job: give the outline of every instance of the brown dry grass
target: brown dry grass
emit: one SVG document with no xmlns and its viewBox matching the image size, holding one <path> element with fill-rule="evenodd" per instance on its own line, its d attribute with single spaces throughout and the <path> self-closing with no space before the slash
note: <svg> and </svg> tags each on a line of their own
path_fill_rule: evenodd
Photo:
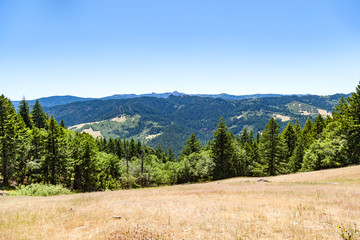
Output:
<svg viewBox="0 0 360 240">
<path fill-rule="evenodd" d="M 256 178 L 236 178 L 216 182 L 155 188 L 79 194 L 49 197 L 0 197 L 0 239 L 341 239 L 337 227 L 340 223 L 346 228 L 350 226 L 360 226 L 360 166 L 347 168 L 266 178 L 272 182 L 266 183 L 256 182 Z"/>
</svg>

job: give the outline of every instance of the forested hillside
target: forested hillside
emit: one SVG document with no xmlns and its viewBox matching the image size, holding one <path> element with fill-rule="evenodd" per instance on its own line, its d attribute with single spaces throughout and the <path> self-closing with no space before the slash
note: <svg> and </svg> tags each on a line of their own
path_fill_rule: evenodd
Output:
<svg viewBox="0 0 360 240">
<path fill-rule="evenodd" d="M 255 132 L 261 131 L 270 118 L 274 117 L 282 129 L 286 126 L 289 120 L 293 125 L 297 119 L 302 127 L 309 116 L 313 119 L 320 113 L 325 117 L 330 112 L 342 95 L 338 94 L 330 96 L 315 96 L 311 95 L 301 96 L 286 96 L 237 100 L 229 100 L 218 98 L 210 98 L 184 95 L 165 98 L 141 97 L 142 98 L 98 100 L 85 101 L 45 108 L 48 113 L 53 115 L 59 121 L 63 119 L 67 126 L 82 125 L 70 128 L 76 131 L 87 131 L 91 133 L 95 132 L 95 136 L 103 136 L 107 138 L 136 138 L 155 148 L 160 144 L 165 148 L 172 148 L 177 157 L 180 153 L 184 142 L 191 133 L 195 133 L 204 145 L 210 140 L 218 122 L 219 116 L 223 116 L 229 127 L 235 136 L 241 133 L 244 127 Z"/>
<path fill-rule="evenodd" d="M 11 101 L 1 94 L 0 99 L 0 179 L 3 186 L 13 186 L 21 184 L 44 183 L 61 184 L 69 188 L 84 191 L 153 186 L 168 184 L 203 181 L 240 176 L 269 176 L 302 171 L 306 171 L 360 164 L 360 84 L 354 93 L 347 99 L 341 97 L 332 114 L 325 118 L 319 113 L 313 122 L 309 116 L 303 128 L 297 120 L 294 125 L 289 121 L 282 132 L 274 117 L 270 117 L 261 134 L 246 128 L 236 138 L 222 116 L 205 148 L 194 133 L 190 135 L 179 157 L 175 158 L 172 149 L 163 149 L 160 145 L 155 149 L 133 139 L 94 138 L 86 133 L 77 133 L 67 130 L 63 121 L 58 124 L 54 117 L 45 113 L 37 100 L 31 111 L 28 103 L 24 99 L 20 104 L 18 114 L 14 109 Z M 177 109 L 188 109 L 180 104 L 185 102 L 199 113 L 193 117 L 199 117 L 206 113 L 198 104 L 198 100 L 213 107 L 214 111 L 210 115 L 220 115 L 224 109 L 237 107 L 237 102 L 221 100 L 211 101 L 207 98 L 173 97 L 165 101 L 153 98 L 145 99 L 152 102 L 152 107 L 141 104 L 143 99 L 138 99 L 137 104 L 123 105 L 119 108 L 136 111 L 141 110 L 150 114 L 154 111 L 177 113 L 173 108 L 176 102 Z M 277 105 L 269 106 L 274 108 L 288 102 L 279 97 Z M 185 114 L 181 119 L 186 123 L 192 123 Z M 324 108 L 331 103 L 320 102 L 318 106 Z M 251 102 L 265 102 L 269 99 L 256 99 Z M 118 105 L 112 99 L 110 108 Z M 311 101 L 319 100 L 318 96 Z M 99 104 L 96 100 L 92 104 Z M 309 104 L 311 99 L 307 99 Z"/>
</svg>

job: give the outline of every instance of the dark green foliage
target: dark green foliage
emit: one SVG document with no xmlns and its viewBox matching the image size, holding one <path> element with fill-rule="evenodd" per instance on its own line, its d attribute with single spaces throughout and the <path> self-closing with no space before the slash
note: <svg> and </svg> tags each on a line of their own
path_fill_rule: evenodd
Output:
<svg viewBox="0 0 360 240">
<path fill-rule="evenodd" d="M 204 145 L 213 137 L 213 133 L 216 129 L 219 117 L 221 114 L 235 136 L 240 135 L 245 127 L 248 135 L 251 128 L 255 135 L 262 130 L 274 113 L 288 116 L 292 119 L 297 119 L 300 125 L 304 125 L 307 117 L 300 112 L 292 109 L 293 105 L 311 106 L 309 113 L 312 119 L 316 118 L 319 109 L 331 111 L 336 102 L 340 99 L 341 95 L 325 96 L 287 96 L 266 98 L 246 99 L 238 101 L 190 96 L 172 96 L 168 98 L 161 98 L 145 97 L 129 99 L 121 99 L 97 100 L 78 102 L 46 108 L 47 112 L 54 115 L 59 122 L 63 118 L 68 126 L 85 123 L 107 120 L 107 122 L 92 125 L 94 130 L 100 130 L 105 137 L 133 139 L 143 141 L 154 149 L 160 144 L 166 149 L 171 148 L 177 158 L 181 153 L 184 142 L 188 139 L 191 133 L 195 134 L 200 142 Z M 108 119 L 125 115 L 129 120 L 128 124 L 112 122 Z M 284 129 L 288 122 L 279 122 L 280 129 Z M 154 135 L 161 134 L 152 139 L 146 139 L 147 135 Z"/>
<path fill-rule="evenodd" d="M 64 120 L 62 119 L 60 123 L 60 125 L 62 128 L 66 128 L 66 126 Z"/>
<path fill-rule="evenodd" d="M 38 100 L 37 100 L 34 105 L 31 112 L 32 116 L 32 120 L 35 127 L 41 128 L 45 128 L 46 124 L 46 115 Z"/>
<path fill-rule="evenodd" d="M 150 187 L 170 184 L 205 181 L 238 176 L 261 176 L 345 166 L 350 164 L 359 163 L 360 141 L 360 89 L 358 85 L 357 92 L 347 99 L 341 98 L 333 113 L 333 118 L 327 117 L 325 121 L 319 114 L 313 123 L 310 117 L 305 121 L 305 116 L 293 125 L 289 122 L 278 124 L 273 117 L 266 125 L 261 136 L 258 128 L 250 127 L 250 131 L 242 125 L 245 118 L 264 123 L 258 116 L 248 117 L 251 111 L 257 112 L 258 104 L 273 103 L 262 110 L 272 112 L 289 102 L 283 98 L 277 98 L 278 102 L 274 103 L 268 99 L 251 99 L 246 109 L 235 101 L 218 100 L 184 96 L 180 98 L 170 96 L 168 100 L 146 98 L 151 104 L 145 104 L 142 99 L 128 101 L 129 105 L 118 106 L 115 101 L 113 107 L 126 113 L 137 114 L 144 111 L 146 114 L 134 118 L 135 125 L 126 129 L 129 138 L 94 138 L 87 134 L 74 133 L 66 129 L 64 121 L 59 125 L 52 116 L 48 120 L 40 105 L 36 103 L 32 112 L 33 125 L 26 124 L 25 120 L 29 115 L 26 101 L 22 102 L 22 110 L 17 115 L 10 101 L 2 95 L 0 101 L 0 179 L 4 186 L 11 184 L 16 185 L 38 183 L 47 183 L 58 184 L 81 191 L 89 191 L 124 188 Z M 151 144 L 163 142 L 173 144 L 186 143 L 178 160 L 170 147 L 165 149 L 158 143 L 156 150 L 130 137 L 137 131 L 151 125 L 144 134 L 160 134 Z M 224 113 L 238 137 L 234 141 L 234 136 L 227 126 L 223 117 L 218 121 L 217 128 L 213 118 Z M 309 96 L 305 102 L 307 108 L 316 99 Z M 212 107 L 214 112 L 209 113 L 201 104 Z M 200 123 L 189 117 L 202 118 Z M 209 141 L 203 141 L 209 138 L 212 133 L 214 138 Z M 299 106 L 292 103 L 288 108 Z M 305 123 L 303 131 L 299 125 Z M 206 149 L 201 146 L 207 142 Z M 326 106 L 318 103 L 320 108 Z M 257 133 L 255 138 L 253 128 Z"/>
<path fill-rule="evenodd" d="M 350 120 L 350 126 L 347 130 L 347 135 L 348 147 L 352 150 L 349 154 L 350 161 L 354 164 L 359 164 L 360 162 L 360 83 L 356 88 L 356 92 L 352 93 L 351 97 L 347 99 L 349 104 L 348 109 L 345 114 L 347 116 L 346 119 Z"/>
<path fill-rule="evenodd" d="M 60 183 L 61 179 L 68 177 L 66 173 L 67 161 L 67 149 L 64 129 L 61 128 L 57 123 L 55 119 L 54 119 L 52 115 L 48 122 L 48 126 L 47 133 L 44 140 L 44 159 L 42 169 L 44 178 L 47 183 L 56 184 Z"/>
<path fill-rule="evenodd" d="M 270 176 L 288 172 L 286 168 L 287 168 L 285 160 L 285 145 L 282 139 L 281 139 L 279 130 L 280 128 L 279 124 L 276 122 L 274 118 L 271 118 L 268 124 L 265 126 L 260 143 L 260 150 L 262 161 L 264 161 L 264 171 Z"/>
<path fill-rule="evenodd" d="M 320 136 L 320 135 L 323 131 L 325 124 L 323 117 L 319 114 L 315 120 L 311 130 L 312 132 L 312 136 L 314 139 L 318 139 Z"/>
<path fill-rule="evenodd" d="M 212 150 L 212 157 L 215 163 L 214 176 L 213 174 L 214 179 L 221 179 L 230 177 L 234 176 L 234 171 L 232 162 L 234 151 L 233 146 L 233 142 L 234 138 L 232 133 L 228 131 L 228 129 L 224 120 L 223 117 L 221 117 L 218 124 L 218 129 L 214 133 L 214 138 L 211 150 Z"/>
<path fill-rule="evenodd" d="M 26 126 L 31 129 L 32 127 L 32 122 L 30 114 L 30 107 L 28 103 L 24 98 L 20 103 L 19 108 L 19 113 L 23 120 Z"/>
<path fill-rule="evenodd" d="M 305 150 L 303 142 L 303 137 L 300 135 L 297 140 L 295 149 L 291 157 L 290 156 L 289 167 L 291 172 L 296 172 L 300 170 L 302 166 Z"/>
<path fill-rule="evenodd" d="M 193 132 L 190 136 L 190 137 L 186 142 L 183 150 L 181 154 L 183 156 L 188 156 L 193 153 L 199 153 L 202 149 L 202 145 L 198 139 L 197 139 L 195 134 Z"/>
<path fill-rule="evenodd" d="M 290 121 L 283 131 L 281 135 L 281 137 L 283 141 L 285 144 L 285 152 L 286 150 L 285 157 L 288 161 L 289 160 L 291 156 L 292 156 L 296 146 L 297 137 L 292 125 L 291 125 Z"/>
<path fill-rule="evenodd" d="M 313 141 L 314 141 L 312 130 L 312 126 L 313 124 L 310 118 L 309 116 L 302 131 L 303 143 L 305 149 L 308 149 Z"/>
<path fill-rule="evenodd" d="M 16 113 L 11 104 L 10 100 L 3 95 L 1 95 L 0 98 L 0 165 L 2 180 L 3 185 L 8 185 L 9 181 L 12 177 L 14 172 L 14 167 L 16 163 L 17 153 L 18 147 L 17 143 L 18 143 L 17 129 L 18 125 L 18 119 Z"/>
</svg>

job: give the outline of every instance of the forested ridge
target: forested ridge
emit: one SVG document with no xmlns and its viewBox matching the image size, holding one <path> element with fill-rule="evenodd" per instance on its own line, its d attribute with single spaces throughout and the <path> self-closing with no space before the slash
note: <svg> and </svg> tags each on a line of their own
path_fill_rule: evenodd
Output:
<svg viewBox="0 0 360 240">
<path fill-rule="evenodd" d="M 303 127 L 309 115 L 313 121 L 319 113 L 319 109 L 324 112 L 330 112 L 342 95 L 337 94 L 329 96 L 317 96 L 313 95 L 299 96 L 284 96 L 239 100 L 231 100 L 225 99 L 182 95 L 177 97 L 172 95 L 167 98 L 144 97 L 127 99 L 96 100 L 70 103 L 49 108 L 44 108 L 49 114 L 53 114 L 59 122 L 63 118 L 69 127 L 77 124 L 90 123 L 74 130 L 80 132 L 90 128 L 101 133 L 106 138 L 132 138 L 139 139 L 155 149 L 160 144 L 166 148 L 171 147 L 177 158 L 181 153 L 184 143 L 191 133 L 195 133 L 200 142 L 204 145 L 213 137 L 213 132 L 217 127 L 219 116 L 222 116 L 235 136 L 241 133 L 244 128 L 251 129 L 255 132 L 262 131 L 269 119 L 274 116 L 280 126 L 281 130 L 285 128 L 289 119 L 293 125 L 297 119 Z M 117 117 L 126 117 L 126 123 L 117 123 L 110 120 Z M 147 138 L 153 134 L 157 137 Z"/>
<path fill-rule="evenodd" d="M 339 167 L 360 163 L 360 84 L 354 93 L 346 99 L 342 97 L 332 111 L 332 115 L 325 118 L 319 114 L 313 122 L 309 116 L 302 128 L 297 120 L 293 125 L 290 121 L 281 132 L 279 123 L 272 117 L 264 127 L 261 134 L 245 127 L 240 134 L 234 135 L 221 116 L 212 134 L 212 139 L 204 146 L 193 132 L 189 137 L 177 159 L 171 149 L 163 149 L 161 145 L 154 149 L 137 140 L 117 138 L 95 138 L 85 133 L 73 132 L 67 129 L 64 121 L 57 122 L 54 117 L 46 114 L 37 100 L 31 110 L 29 104 L 24 100 L 19 104 L 18 114 L 9 99 L 1 94 L 0 99 L 0 180 L 3 186 L 27 185 L 37 183 L 61 184 L 66 187 L 80 191 L 92 191 L 125 188 L 146 187 L 191 182 L 207 181 L 239 176 L 266 176 Z M 220 110 L 211 114 L 222 115 Z M 199 115 L 204 114 L 199 106 Z"/>
</svg>

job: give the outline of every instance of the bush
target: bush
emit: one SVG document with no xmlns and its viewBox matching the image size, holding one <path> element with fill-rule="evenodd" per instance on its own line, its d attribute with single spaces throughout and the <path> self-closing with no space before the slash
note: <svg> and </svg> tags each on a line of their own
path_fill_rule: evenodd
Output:
<svg viewBox="0 0 360 240">
<path fill-rule="evenodd" d="M 65 188 L 61 185 L 47 185 L 35 183 L 35 184 L 28 185 L 26 186 L 22 185 L 18 187 L 17 187 L 16 191 L 11 195 L 18 196 L 50 196 L 57 195 L 70 194 L 71 192 L 70 190 Z"/>
</svg>

